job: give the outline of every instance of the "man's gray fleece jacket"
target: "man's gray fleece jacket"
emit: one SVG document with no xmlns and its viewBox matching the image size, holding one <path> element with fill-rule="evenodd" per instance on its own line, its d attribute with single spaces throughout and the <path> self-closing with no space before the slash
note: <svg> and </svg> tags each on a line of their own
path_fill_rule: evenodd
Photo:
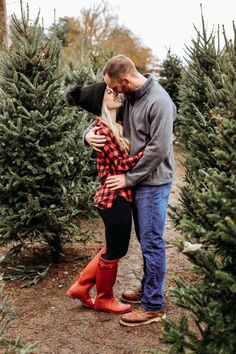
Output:
<svg viewBox="0 0 236 354">
<path fill-rule="evenodd" d="M 130 155 L 136 155 L 140 150 L 145 149 L 144 155 L 133 169 L 126 174 L 126 178 L 127 186 L 132 187 L 136 185 L 161 185 L 172 182 L 174 175 L 173 133 L 173 125 L 176 115 L 176 108 L 168 93 L 157 83 L 152 75 L 148 75 L 145 84 L 135 91 L 132 100 L 124 100 L 123 113 L 124 134 L 129 139 L 131 144 Z M 84 132 L 84 138 L 91 126 Z"/>
</svg>

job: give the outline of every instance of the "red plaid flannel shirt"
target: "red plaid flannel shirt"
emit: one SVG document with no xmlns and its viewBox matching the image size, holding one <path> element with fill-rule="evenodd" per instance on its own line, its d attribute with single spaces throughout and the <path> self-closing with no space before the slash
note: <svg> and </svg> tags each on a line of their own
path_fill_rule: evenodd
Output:
<svg viewBox="0 0 236 354">
<path fill-rule="evenodd" d="M 124 197 L 128 202 L 132 202 L 132 190 L 128 187 L 117 190 L 111 190 L 105 185 L 105 181 L 108 176 L 116 175 L 121 174 L 133 168 L 137 163 L 142 156 L 144 151 L 140 151 L 137 155 L 129 156 L 125 149 L 118 144 L 115 137 L 113 133 L 106 124 L 101 121 L 97 117 L 96 121 L 96 125 L 101 128 L 97 130 L 96 134 L 101 135 L 105 135 L 107 140 L 105 145 L 100 152 L 97 152 L 97 167 L 99 179 L 100 183 L 94 197 L 94 204 L 97 208 L 102 209 L 106 209 L 111 207 L 115 199 L 118 195 Z"/>
</svg>

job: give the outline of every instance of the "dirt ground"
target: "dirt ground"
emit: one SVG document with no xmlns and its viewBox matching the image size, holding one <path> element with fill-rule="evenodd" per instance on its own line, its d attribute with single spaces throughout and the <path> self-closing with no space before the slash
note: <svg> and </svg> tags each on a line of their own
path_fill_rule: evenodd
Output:
<svg viewBox="0 0 236 354">
<path fill-rule="evenodd" d="M 159 337 L 162 331 L 162 323 L 154 323 L 144 326 L 130 328 L 119 325 L 119 316 L 83 308 L 78 300 L 72 300 L 66 296 L 66 291 L 89 260 L 103 243 L 103 226 L 100 219 L 83 222 L 83 229 L 95 233 L 95 238 L 86 245 L 79 244 L 65 246 L 63 259 L 60 264 L 51 266 L 47 275 L 40 283 L 29 288 L 20 288 L 20 281 L 7 281 L 4 291 L 9 293 L 16 319 L 9 324 L 6 335 L 15 338 L 20 336 L 26 344 L 38 341 L 38 346 L 34 353 L 45 354 L 135 354 L 159 350 L 164 352 L 168 347 L 164 344 L 159 342 Z M 187 259 L 167 242 L 176 237 L 177 233 L 174 229 L 171 221 L 168 216 L 165 231 L 165 236 L 167 243 L 167 261 L 168 269 L 166 287 L 167 317 L 176 320 L 184 311 L 170 303 L 168 287 L 174 284 L 172 276 L 179 276 L 188 281 L 192 280 L 191 266 Z M 118 298 L 124 289 L 138 286 L 142 273 L 141 253 L 133 231 L 128 255 L 120 262 L 115 292 Z M 175 148 L 176 164 L 176 174 L 169 204 L 173 205 L 178 202 L 179 187 L 183 182 L 183 169 L 179 148 L 176 144 Z"/>
</svg>

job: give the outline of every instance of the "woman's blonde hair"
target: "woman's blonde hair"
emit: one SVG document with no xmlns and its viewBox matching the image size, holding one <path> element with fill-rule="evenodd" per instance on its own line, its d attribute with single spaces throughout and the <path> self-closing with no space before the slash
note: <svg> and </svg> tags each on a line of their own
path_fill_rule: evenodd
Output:
<svg viewBox="0 0 236 354">
<path fill-rule="evenodd" d="M 125 149 L 125 150 L 128 154 L 130 150 L 130 143 L 128 139 L 124 137 L 123 130 L 123 126 L 120 124 L 116 122 L 114 122 L 110 114 L 109 110 L 103 102 L 102 107 L 102 112 L 100 117 L 99 117 L 101 121 L 107 125 L 113 133 L 114 134 L 118 144 Z"/>
</svg>

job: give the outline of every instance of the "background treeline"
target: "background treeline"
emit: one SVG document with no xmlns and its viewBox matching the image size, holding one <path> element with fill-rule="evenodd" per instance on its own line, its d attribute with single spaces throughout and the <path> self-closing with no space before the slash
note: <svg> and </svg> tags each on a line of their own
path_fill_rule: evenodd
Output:
<svg viewBox="0 0 236 354">
<path fill-rule="evenodd" d="M 153 63 L 154 57 L 151 49 L 145 46 L 140 39 L 131 32 L 128 28 L 119 25 L 118 18 L 110 6 L 108 1 L 104 1 L 90 7 L 81 9 L 79 17 L 66 17 L 60 18 L 58 22 L 51 26 L 48 32 L 49 36 L 55 33 L 62 42 L 63 48 L 62 67 L 72 61 L 83 63 L 93 62 L 96 66 L 103 66 L 106 60 L 115 54 L 122 53 L 130 57 L 136 64 L 139 70 L 143 73 Z"/>
</svg>

